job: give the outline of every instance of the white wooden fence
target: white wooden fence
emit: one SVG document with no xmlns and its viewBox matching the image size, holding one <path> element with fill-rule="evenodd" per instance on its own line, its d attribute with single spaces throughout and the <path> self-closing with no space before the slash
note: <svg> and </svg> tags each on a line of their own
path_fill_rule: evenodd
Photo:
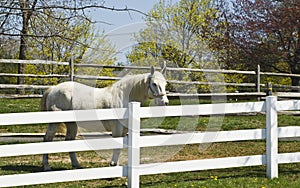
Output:
<svg viewBox="0 0 300 188">
<path fill-rule="evenodd" d="M 0 125 L 29 124 L 38 123 L 65 122 L 95 120 L 122 119 L 128 119 L 129 123 L 129 132 L 127 137 L 121 138 L 111 138 L 88 140 L 65 141 L 53 142 L 4 145 L 0 145 L 0 157 L 4 157 L 64 152 L 79 151 L 100 150 L 118 148 L 128 148 L 128 165 L 123 166 L 57 171 L 32 173 L 28 174 L 4 175 L 0 176 L 0 187 L 4 187 L 26 185 L 73 181 L 97 179 L 101 178 L 128 177 L 128 187 L 139 187 L 139 176 L 144 175 L 163 173 L 191 171 L 237 167 L 248 166 L 267 165 L 267 170 L 266 175 L 270 178 L 274 178 L 278 177 L 278 164 L 300 162 L 300 152 L 292 153 L 278 153 L 278 138 L 296 137 L 300 137 L 300 127 L 277 127 L 277 112 L 285 110 L 300 110 L 300 101 L 296 100 L 286 101 L 277 101 L 277 97 L 271 96 L 266 98 L 265 102 L 232 103 L 216 104 L 192 105 L 157 107 L 140 107 L 140 104 L 135 102 L 129 104 L 129 108 L 74 111 L 54 112 L 39 112 L 4 114 L 0 114 Z M 140 136 L 140 122 L 141 118 L 176 116 L 213 115 L 219 114 L 242 113 L 245 112 L 266 112 L 266 129 L 260 129 L 227 131 L 194 133 L 178 134 L 172 135 Z M 140 164 L 140 148 L 145 147 L 188 144 L 251 140 L 261 140 L 266 138 L 266 153 L 260 155 L 244 156 L 210 159 L 144 164 Z"/>
</svg>

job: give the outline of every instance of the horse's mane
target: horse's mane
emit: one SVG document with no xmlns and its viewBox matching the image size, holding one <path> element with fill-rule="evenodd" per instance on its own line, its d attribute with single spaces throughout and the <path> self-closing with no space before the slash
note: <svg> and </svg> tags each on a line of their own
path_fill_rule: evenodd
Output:
<svg viewBox="0 0 300 188">
<path fill-rule="evenodd" d="M 117 100 L 118 98 L 126 104 L 130 101 L 138 101 L 142 102 L 146 100 L 148 97 L 148 80 L 150 73 L 144 73 L 146 74 L 128 75 L 127 75 L 107 88 L 115 98 Z"/>
<path fill-rule="evenodd" d="M 128 75 L 127 75 L 118 81 L 114 83 L 111 87 L 122 87 L 122 86 L 130 84 L 133 85 L 145 83 L 146 84 L 149 74 L 150 73 L 146 73 L 144 74 Z"/>
</svg>

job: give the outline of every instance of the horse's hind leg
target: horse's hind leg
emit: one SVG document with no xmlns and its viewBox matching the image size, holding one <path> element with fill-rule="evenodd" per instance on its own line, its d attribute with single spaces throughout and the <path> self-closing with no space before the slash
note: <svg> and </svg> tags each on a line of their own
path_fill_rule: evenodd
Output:
<svg viewBox="0 0 300 188">
<path fill-rule="evenodd" d="M 65 140 L 75 140 L 77 134 L 77 130 L 78 128 L 76 123 L 66 123 L 67 128 L 67 132 Z M 71 152 L 69 153 L 72 165 L 72 167 L 78 168 L 82 168 L 79 163 L 76 156 L 75 152 Z"/>
<path fill-rule="evenodd" d="M 120 137 L 124 136 L 124 128 L 122 124 L 118 124 L 118 125 L 112 128 L 112 137 Z M 120 149 L 113 149 L 113 154 L 112 159 L 110 163 L 110 166 L 117 166 L 118 164 L 118 162 L 121 151 Z"/>
<path fill-rule="evenodd" d="M 117 166 L 118 165 L 118 161 L 120 154 L 121 150 L 119 149 L 113 149 L 113 156 L 111 162 L 110 161 L 110 166 Z"/>
<path fill-rule="evenodd" d="M 59 123 L 50 123 L 48 126 L 48 128 L 44 137 L 44 142 L 48 142 L 52 141 L 55 136 L 55 134 L 57 131 L 57 129 L 59 125 Z M 50 171 L 51 169 L 48 162 L 48 154 L 44 154 L 43 156 L 43 160 L 42 163 L 45 171 Z"/>
</svg>

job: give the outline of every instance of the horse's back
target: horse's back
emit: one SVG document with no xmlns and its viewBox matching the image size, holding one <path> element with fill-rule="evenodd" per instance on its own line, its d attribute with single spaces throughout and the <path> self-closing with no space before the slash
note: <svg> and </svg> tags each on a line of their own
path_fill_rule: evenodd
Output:
<svg viewBox="0 0 300 188">
<path fill-rule="evenodd" d="M 50 110 L 68 110 L 91 109 L 95 108 L 95 104 L 93 100 L 94 92 L 94 88 L 90 87 L 86 85 L 75 82 L 64 82 L 56 86 L 52 87 L 52 88 L 48 95 L 47 100 L 47 109 Z"/>
</svg>

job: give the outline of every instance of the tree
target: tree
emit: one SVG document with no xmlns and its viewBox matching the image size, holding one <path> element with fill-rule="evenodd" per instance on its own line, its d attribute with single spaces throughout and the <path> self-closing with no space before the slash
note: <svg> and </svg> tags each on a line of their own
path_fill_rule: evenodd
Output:
<svg viewBox="0 0 300 188">
<path fill-rule="evenodd" d="M 222 10 L 228 19 L 228 33 L 227 38 L 230 44 L 228 47 L 231 51 L 236 51 L 226 60 L 233 64 L 242 64 L 253 69 L 259 64 L 264 71 L 275 71 L 286 72 L 296 74 L 300 74 L 300 5 L 300 1 L 296 0 L 287 0 L 283 1 L 275 0 L 258 0 L 254 1 L 250 0 L 231 0 L 232 5 L 232 9 Z M 300 83 L 298 78 L 292 78 L 292 85 L 299 85 Z"/>
<path fill-rule="evenodd" d="M 45 59 L 58 62 L 62 61 L 66 62 L 71 61 L 76 64 L 85 63 L 101 64 L 102 65 L 107 64 L 109 65 L 115 62 L 114 56 L 115 52 L 115 49 L 106 37 L 104 33 L 99 33 L 91 23 L 85 20 L 77 20 L 70 22 L 66 19 L 62 19 L 58 21 L 54 19 L 56 12 L 45 14 L 41 20 L 41 18 L 32 20 L 31 24 L 35 30 L 30 30 L 30 33 L 36 34 L 40 33 L 44 33 L 45 35 L 49 35 L 55 31 L 52 30 L 60 31 L 60 36 L 37 38 L 35 40 L 27 42 L 29 47 L 28 56 L 31 59 Z M 33 74 L 70 74 L 69 66 L 43 65 L 26 65 L 26 72 Z M 111 71 L 103 72 L 103 70 L 98 70 L 94 68 L 81 68 L 75 67 L 76 74 L 90 75 L 111 74 Z M 31 84 L 37 82 L 41 84 L 55 85 L 65 79 L 63 78 L 58 79 L 58 78 L 45 79 L 27 78 L 26 83 Z M 97 86 L 102 87 L 106 85 L 103 81 L 102 85 L 97 84 Z M 61 13 L 60 14 L 61 19 L 66 16 Z M 84 82 L 84 80 L 79 80 L 80 82 Z"/>
<path fill-rule="evenodd" d="M 165 1 L 161 1 L 148 13 L 150 16 L 146 20 L 147 27 L 136 35 L 138 45 L 136 45 L 128 56 L 129 61 L 136 64 L 154 64 L 165 60 L 169 62 L 169 66 L 187 68 L 214 68 L 225 67 L 220 60 L 219 62 L 215 55 L 217 52 L 210 43 L 215 40 L 214 38 L 222 36 L 223 22 L 219 20 L 219 11 L 212 0 L 183 0 L 178 3 L 172 4 Z M 181 80 L 206 81 L 208 76 L 202 73 L 192 73 L 188 74 L 182 73 L 183 74 L 172 75 L 173 79 Z M 203 86 L 198 88 L 202 92 L 207 90 L 210 88 Z M 210 78 L 215 77 L 219 77 L 215 75 Z M 167 89 L 172 90 L 172 88 Z"/>
<path fill-rule="evenodd" d="M 50 17 L 52 16 L 54 20 L 58 21 L 62 20 L 67 23 L 73 23 L 79 20 L 83 20 L 91 22 L 88 16 L 87 11 L 93 8 L 106 9 L 117 11 L 132 11 L 141 12 L 137 10 L 128 8 L 118 9 L 104 6 L 105 1 L 79 0 L 53 0 L 49 1 L 41 0 L 20 0 L 16 1 L 0 1 L 0 30 L 1 42 L 3 42 L 4 36 L 15 38 L 19 38 L 20 42 L 19 49 L 19 59 L 27 59 L 27 53 L 28 41 L 30 41 L 39 38 L 50 38 L 54 37 L 58 38 L 75 43 L 77 43 L 80 41 L 71 41 L 75 38 L 71 36 L 61 35 L 65 32 L 63 30 L 51 29 L 51 31 L 53 32 L 44 33 L 34 32 L 35 27 L 32 27 L 33 20 L 42 19 L 40 20 L 42 23 L 44 17 Z M 20 74 L 24 73 L 25 69 L 24 65 L 20 64 L 18 70 Z M 44 22 L 44 27 L 50 28 L 52 26 L 48 22 Z M 21 77 L 18 81 L 19 84 L 23 84 L 25 79 Z M 60 28 L 67 30 L 70 28 Z M 32 29 L 32 32 L 29 30 Z"/>
<path fill-rule="evenodd" d="M 206 47 L 206 43 L 203 36 L 210 31 L 212 21 L 216 16 L 216 11 L 213 7 L 210 0 L 205 0 L 201 1 L 195 0 L 183 0 L 173 5 L 165 1 L 161 1 L 148 13 L 149 15 L 146 20 L 147 28 L 140 32 L 136 37 L 139 44 L 134 48 L 132 53 L 128 56 L 131 62 L 135 62 L 144 58 L 159 58 L 171 61 L 178 67 L 186 67 L 195 66 L 203 57 L 203 52 Z"/>
</svg>

